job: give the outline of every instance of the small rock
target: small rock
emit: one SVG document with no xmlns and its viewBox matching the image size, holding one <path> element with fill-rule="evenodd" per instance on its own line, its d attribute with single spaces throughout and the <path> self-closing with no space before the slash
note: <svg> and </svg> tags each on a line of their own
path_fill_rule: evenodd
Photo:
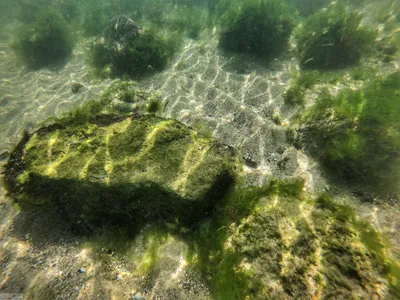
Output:
<svg viewBox="0 0 400 300">
<path fill-rule="evenodd" d="M 245 153 L 243 157 L 245 161 L 246 165 L 252 168 L 256 168 L 257 167 L 257 163 L 250 153 Z"/>
<path fill-rule="evenodd" d="M 0 161 L 3 160 L 7 159 L 9 155 L 9 152 L 7 151 L 5 151 L 1 153 L 0 156 Z"/>
<path fill-rule="evenodd" d="M 85 86 L 79 83 L 73 83 L 71 86 L 71 90 L 74 94 L 78 93 L 80 89 L 84 87 Z"/>
<path fill-rule="evenodd" d="M 144 299 L 141 294 L 142 293 L 137 293 L 134 297 L 133 299 L 136 300 L 143 300 Z"/>
<path fill-rule="evenodd" d="M 117 280 L 121 281 L 123 279 L 121 275 L 119 273 L 116 277 L 116 281 Z"/>
</svg>

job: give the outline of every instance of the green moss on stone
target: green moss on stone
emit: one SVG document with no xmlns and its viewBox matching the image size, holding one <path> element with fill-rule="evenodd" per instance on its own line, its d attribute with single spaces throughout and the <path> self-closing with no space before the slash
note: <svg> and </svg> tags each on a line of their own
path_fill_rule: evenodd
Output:
<svg viewBox="0 0 400 300">
<path fill-rule="evenodd" d="M 179 122 L 151 116 L 100 114 L 84 122 L 74 122 L 71 116 L 65 118 L 60 122 L 41 128 L 20 143 L 12 154 L 6 169 L 6 186 L 22 207 L 41 206 L 55 206 L 62 209 L 74 225 L 78 224 L 89 227 L 105 224 L 116 224 L 135 227 L 149 221 L 160 220 L 180 224 L 190 224 L 203 218 L 223 196 L 234 180 L 233 166 L 235 165 L 235 156 L 232 150 L 209 139 L 205 139 Z"/>
<path fill-rule="evenodd" d="M 231 227 L 225 246 L 226 253 L 239 257 L 231 267 L 238 274 L 247 274 L 245 285 L 248 289 L 243 289 L 241 297 L 251 297 L 255 299 L 273 298 L 344 297 L 368 297 L 375 294 L 381 297 L 391 294 L 393 287 L 385 280 L 391 280 L 393 274 L 385 270 L 386 262 L 392 262 L 388 249 L 381 241 L 381 236 L 368 225 L 367 230 L 351 208 L 343 205 L 336 204 L 325 196 L 314 201 L 300 195 L 296 197 L 278 189 L 276 193 L 272 191 L 260 199 L 255 210 L 235 227 Z M 364 232 L 369 232 L 369 242 L 365 243 Z M 370 247 L 371 243 L 382 254 L 378 255 Z"/>
<path fill-rule="evenodd" d="M 270 184 L 260 187 L 238 188 L 232 191 L 224 201 L 219 204 L 213 216 L 202 224 L 197 231 L 184 234 L 190 248 L 187 261 L 198 266 L 210 280 L 210 285 L 215 299 L 284 299 L 288 298 L 303 299 L 316 297 L 323 298 L 335 297 L 346 298 L 389 297 L 396 294 L 399 280 L 398 267 L 388 245 L 380 234 L 365 221 L 359 218 L 353 209 L 343 204 L 339 204 L 325 193 L 314 200 L 303 193 L 303 181 L 297 180 L 284 182 L 272 180 Z"/>
<path fill-rule="evenodd" d="M 161 111 L 162 107 L 162 103 L 160 98 L 152 98 L 148 101 L 146 109 L 147 111 L 148 112 L 154 114 L 155 114 Z"/>
</svg>

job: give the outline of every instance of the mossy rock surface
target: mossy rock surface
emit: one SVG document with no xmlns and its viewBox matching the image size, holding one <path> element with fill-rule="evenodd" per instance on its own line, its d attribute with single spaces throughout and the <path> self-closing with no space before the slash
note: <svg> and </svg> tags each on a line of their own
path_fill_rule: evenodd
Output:
<svg viewBox="0 0 400 300">
<path fill-rule="evenodd" d="M 350 207 L 336 203 L 326 194 L 315 200 L 300 196 L 295 197 L 278 193 L 272 193 L 260 199 L 259 205 L 252 214 L 231 229 L 232 235 L 227 238 L 225 260 L 236 256 L 235 263 L 231 267 L 247 288 L 237 295 L 243 298 L 247 296 L 253 299 L 310 299 L 315 298 L 354 299 L 387 298 L 398 292 L 398 273 L 392 271 L 399 267 L 392 257 L 381 236 L 365 222 L 359 219 Z M 222 265 L 228 263 L 223 260 Z"/>
<path fill-rule="evenodd" d="M 215 203 L 222 198 L 234 179 L 233 170 L 235 163 L 235 155 L 232 149 L 200 136 L 195 132 L 179 122 L 148 115 L 142 116 L 100 115 L 83 124 L 69 124 L 57 123 L 40 129 L 22 140 L 11 155 L 5 171 L 6 186 L 22 207 L 41 206 L 57 206 L 65 212 L 73 224 L 81 224 L 90 227 L 106 223 L 129 225 L 160 220 L 188 224 L 195 222 L 206 216 L 212 210 Z"/>
<path fill-rule="evenodd" d="M 359 216 L 354 209 L 333 199 L 327 194 L 323 194 L 316 198 L 303 192 L 304 183 L 300 180 L 281 181 L 273 180 L 267 186 L 236 188 L 218 208 L 219 215 L 214 215 L 212 221 L 203 223 L 196 236 L 190 235 L 187 240 L 192 250 L 188 255 L 188 261 L 195 264 L 208 276 L 215 299 L 379 299 L 390 299 L 399 295 L 400 265 L 388 241 L 366 221 Z"/>
</svg>

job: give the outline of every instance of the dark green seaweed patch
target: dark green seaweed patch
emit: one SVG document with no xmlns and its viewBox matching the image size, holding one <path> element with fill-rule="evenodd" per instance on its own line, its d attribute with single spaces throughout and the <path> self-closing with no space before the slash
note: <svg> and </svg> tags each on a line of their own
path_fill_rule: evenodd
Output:
<svg viewBox="0 0 400 300">
<path fill-rule="evenodd" d="M 92 66 L 95 68 L 97 74 L 104 76 L 119 77 L 125 75 L 133 77 L 141 76 L 161 70 L 165 67 L 179 46 L 180 40 L 176 35 L 168 35 L 164 36 L 158 33 L 155 29 L 149 28 L 145 29 L 126 16 L 118 16 L 109 22 L 101 36 L 92 44 L 90 53 Z"/>
<path fill-rule="evenodd" d="M 247 1 L 236 1 L 231 4 L 222 17 L 221 23 L 222 29 L 220 35 L 220 44 L 222 48 L 230 51 L 247 53 L 269 58 L 277 55 L 286 49 L 288 45 L 288 41 L 294 26 L 294 22 L 285 3 L 277 0 L 251 0 Z"/>
<path fill-rule="evenodd" d="M 365 50 L 372 45 L 376 37 L 376 31 L 365 27 L 360 26 L 362 15 L 357 12 L 351 12 L 346 9 L 344 5 L 338 4 L 334 4 L 327 9 L 321 11 L 310 17 L 306 21 L 300 28 L 297 34 L 300 63 L 303 68 L 312 69 L 332 69 L 357 64 Z"/>
<path fill-rule="evenodd" d="M 65 59 L 71 54 L 74 43 L 74 39 L 69 26 L 60 13 L 52 9 L 46 9 L 38 14 L 35 21 L 32 23 L 24 25 L 16 32 L 15 38 L 12 44 L 12 48 L 16 51 L 26 65 L 31 68 L 36 69 L 56 63 Z"/>
<path fill-rule="evenodd" d="M 322 159 L 330 168 L 346 178 L 358 182 L 371 185 L 381 191 L 399 192 L 400 171 L 400 73 L 397 72 L 383 79 L 376 79 L 361 89 L 356 91 L 348 90 L 343 91 L 336 97 L 325 94 L 310 111 L 306 113 L 303 119 L 309 127 L 305 132 L 317 137 L 317 151 Z"/>
</svg>

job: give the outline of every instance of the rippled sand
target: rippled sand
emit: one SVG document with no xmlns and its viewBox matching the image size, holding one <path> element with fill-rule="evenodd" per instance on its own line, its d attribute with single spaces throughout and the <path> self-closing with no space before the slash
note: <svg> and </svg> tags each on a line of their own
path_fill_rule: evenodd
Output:
<svg viewBox="0 0 400 300">
<path fill-rule="evenodd" d="M 284 105 L 282 95 L 288 85 L 291 71 L 297 68 L 297 61 L 289 54 L 266 64 L 248 57 L 220 52 L 216 35 L 210 32 L 203 34 L 198 41 L 186 40 L 181 50 L 167 70 L 139 81 L 139 85 L 147 89 L 160 91 L 164 104 L 163 117 L 175 118 L 191 126 L 197 127 L 206 125 L 218 140 L 239 149 L 249 162 L 244 170 L 248 184 L 264 184 L 270 175 L 283 178 L 300 176 L 305 179 L 308 191 L 315 192 L 330 188 L 314 160 L 289 144 L 287 135 L 295 110 Z M 0 212 L 0 275 L 0 290 L 10 292 L 22 292 L 36 282 L 55 285 L 60 299 L 67 299 L 71 297 L 107 299 L 113 295 L 124 297 L 136 292 L 135 286 L 146 286 L 146 280 L 152 281 L 152 298 L 169 299 L 164 292 L 173 286 L 185 299 L 207 299 L 210 295 L 201 275 L 187 268 L 182 262 L 187 248 L 181 242 L 172 240 L 164 248 L 164 258 L 160 263 L 160 270 L 154 278 L 135 278 L 129 271 L 130 265 L 125 258 L 113 257 L 101 266 L 93 259 L 93 255 L 82 250 L 85 240 L 70 233 L 56 215 L 52 217 L 33 212 L 20 212 L 15 209 L 1 187 Z M 9 47 L 10 35 L 3 33 L 0 39 L 0 158 L 3 164 L 10 149 L 19 139 L 23 130 L 33 130 L 37 124 L 49 117 L 56 117 L 87 100 L 96 99 L 112 80 L 93 80 L 89 74 L 90 69 L 85 61 L 89 42 L 83 40 L 78 44 L 66 65 L 57 69 L 43 69 L 32 73 L 18 65 L 16 57 Z M 397 234 L 400 230 L 400 213 L 398 208 L 379 206 L 361 202 L 347 191 L 336 187 L 331 191 L 341 196 L 391 238 L 396 250 L 400 252 L 400 245 Z M 98 274 L 89 279 L 76 274 L 76 270 L 83 266 L 87 272 Z M 75 82 L 85 85 L 78 93 L 73 93 L 71 87 Z M 135 245 L 137 252 L 143 250 L 140 234 Z M 185 288 L 186 281 L 194 286 Z M 281 122 L 274 121 L 279 114 Z M 197 287 L 198 293 L 189 292 Z"/>
</svg>

